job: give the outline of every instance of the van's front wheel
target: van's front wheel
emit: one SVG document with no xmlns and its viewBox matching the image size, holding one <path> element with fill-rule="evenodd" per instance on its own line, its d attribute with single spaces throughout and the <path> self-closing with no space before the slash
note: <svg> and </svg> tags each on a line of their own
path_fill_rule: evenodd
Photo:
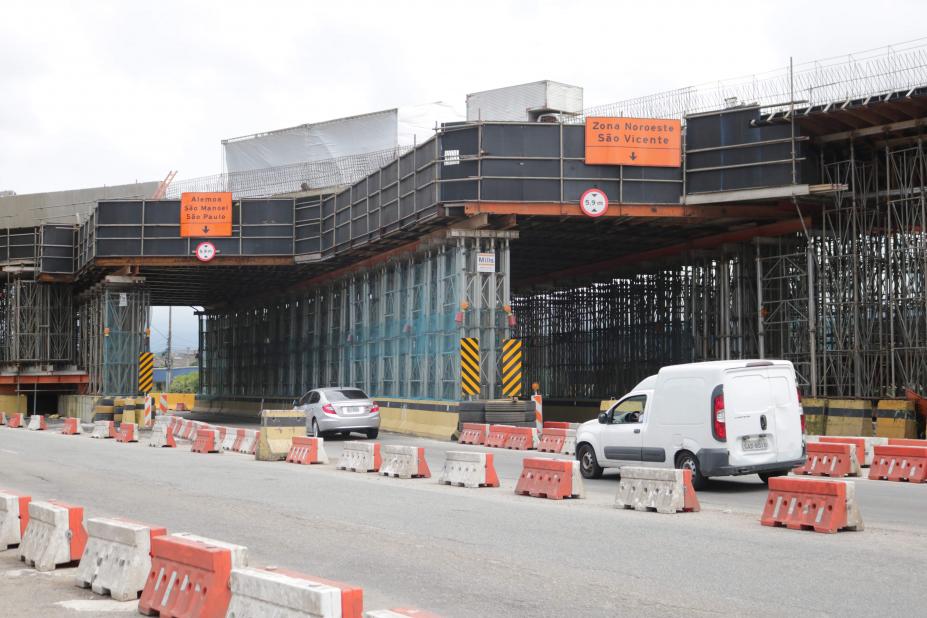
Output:
<svg viewBox="0 0 927 618">
<path fill-rule="evenodd" d="M 687 451 L 681 451 L 676 458 L 676 469 L 688 469 L 692 471 L 692 482 L 694 490 L 703 490 L 707 485 L 707 478 L 702 475 L 697 457 L 693 454 Z"/>
<path fill-rule="evenodd" d="M 589 444 L 582 444 L 579 449 L 577 456 L 580 462 L 580 469 L 582 477 L 586 479 L 596 479 L 601 477 L 603 473 L 603 468 L 598 465 L 596 456 L 593 447 Z"/>
</svg>

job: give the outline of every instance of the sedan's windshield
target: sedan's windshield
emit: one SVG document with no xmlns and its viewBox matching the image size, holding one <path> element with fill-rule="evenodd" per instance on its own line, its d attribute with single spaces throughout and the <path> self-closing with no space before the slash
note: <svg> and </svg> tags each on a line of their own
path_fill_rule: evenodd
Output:
<svg viewBox="0 0 927 618">
<path fill-rule="evenodd" d="M 362 391 L 358 389 L 345 389 L 343 390 L 330 390 L 326 391 L 326 395 L 329 400 L 333 402 L 339 401 L 368 399 L 367 395 Z"/>
</svg>

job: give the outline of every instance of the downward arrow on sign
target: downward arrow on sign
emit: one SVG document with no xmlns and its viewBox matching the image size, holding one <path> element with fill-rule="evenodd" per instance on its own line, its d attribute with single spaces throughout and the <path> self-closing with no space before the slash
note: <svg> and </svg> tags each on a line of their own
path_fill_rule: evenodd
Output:
<svg viewBox="0 0 927 618">
<path fill-rule="evenodd" d="M 202 230 L 204 234 L 208 234 L 209 230 L 208 226 L 204 226 L 202 229 Z"/>
<path fill-rule="evenodd" d="M 637 159 L 637 156 L 635 152 L 633 150 L 630 155 L 630 159 L 633 161 Z"/>
</svg>

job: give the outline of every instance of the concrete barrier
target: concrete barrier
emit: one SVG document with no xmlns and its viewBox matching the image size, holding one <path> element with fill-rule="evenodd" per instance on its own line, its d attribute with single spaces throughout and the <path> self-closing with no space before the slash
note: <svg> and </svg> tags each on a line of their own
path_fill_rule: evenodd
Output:
<svg viewBox="0 0 927 618">
<path fill-rule="evenodd" d="M 380 468 L 380 475 L 407 479 L 414 478 L 430 478 L 431 474 L 425 458 L 423 447 L 419 447 L 392 445 L 387 445 L 382 448 L 382 464 Z"/>
<path fill-rule="evenodd" d="M 363 609 L 363 592 L 360 588 L 291 571 L 272 568 L 245 568 L 232 570 L 230 583 L 231 591 L 231 601 L 228 608 L 227 618 L 277 617 L 284 618 L 303 616 L 318 618 L 361 618 Z"/>
<path fill-rule="evenodd" d="M 700 505 L 693 487 L 691 470 L 622 466 L 620 470 L 620 480 L 615 502 L 615 508 L 633 509 L 640 511 L 655 511 L 659 513 L 696 512 L 700 510 Z"/>
<path fill-rule="evenodd" d="M 237 452 L 252 455 L 256 454 L 256 450 L 258 441 L 258 430 L 243 430 L 240 440 L 236 439 L 236 444 L 238 445 Z"/>
<path fill-rule="evenodd" d="M 151 540 L 152 565 L 138 604 L 138 610 L 141 614 L 181 617 L 220 617 L 226 615 L 231 595 L 229 584 L 231 569 L 247 567 L 247 548 L 189 534 L 171 534 L 156 537 Z"/>
<path fill-rule="evenodd" d="M 95 421 L 90 437 L 96 439 L 114 439 L 117 434 L 114 421 Z"/>
<path fill-rule="evenodd" d="M 919 483 L 927 482 L 927 446 L 910 446 L 876 445 L 874 449 L 874 457 L 868 479 L 873 480 L 904 481 L 904 482 Z"/>
<path fill-rule="evenodd" d="M 11 429 L 19 428 L 23 428 L 24 422 L 24 413 L 15 413 L 10 415 L 7 421 L 7 427 Z"/>
<path fill-rule="evenodd" d="M 46 419 L 44 415 L 33 414 L 33 415 L 29 417 L 29 422 L 27 428 L 29 430 L 36 431 L 40 431 L 47 430 L 47 424 Z"/>
<path fill-rule="evenodd" d="M 221 450 L 226 451 L 234 450 L 234 445 L 236 441 L 238 434 L 238 430 L 232 428 L 228 428 L 223 439 L 221 445 Z"/>
<path fill-rule="evenodd" d="M 538 434 L 536 428 L 530 427 L 513 427 L 508 429 L 503 448 L 517 450 L 533 450 L 537 448 L 538 444 Z"/>
<path fill-rule="evenodd" d="M 780 526 L 798 530 L 807 529 L 825 533 L 835 533 L 840 530 L 863 530 L 864 526 L 855 495 L 855 484 L 848 481 L 798 478 L 794 477 L 774 477 L 769 479 L 769 491 L 761 518 L 762 526 Z"/>
<path fill-rule="evenodd" d="M 306 419 L 304 411 L 292 409 L 294 410 L 261 410 L 261 427 L 258 434 L 258 440 L 256 452 L 256 459 L 260 461 L 284 461 L 291 447 L 293 436 L 306 437 Z"/>
<path fill-rule="evenodd" d="M 874 412 L 876 419 L 876 435 L 880 437 L 902 439 L 913 439 L 917 437 L 917 414 L 914 401 L 894 399 L 896 400 L 879 400 Z"/>
<path fill-rule="evenodd" d="M 50 571 L 61 565 L 80 560 L 87 542 L 87 534 L 83 524 L 83 508 L 56 501 L 31 501 L 28 508 L 29 520 L 19 548 L 20 558 L 27 565 L 39 571 Z"/>
<path fill-rule="evenodd" d="M 343 444 L 343 450 L 342 455 L 337 465 L 337 469 L 342 470 L 348 470 L 356 472 L 379 472 L 382 463 L 381 454 L 381 446 L 379 442 L 348 441 Z"/>
<path fill-rule="evenodd" d="M 409 435 L 449 441 L 457 434 L 460 420 L 460 412 L 452 411 L 447 411 L 457 403 L 408 400 L 385 400 L 377 397 L 376 402 L 380 406 L 381 430 Z M 422 409 L 426 406 L 443 409 Z"/>
<path fill-rule="evenodd" d="M 125 601 L 137 599 L 144 587 L 151 568 L 151 539 L 166 534 L 166 529 L 121 519 L 93 518 L 87 520 L 88 540 L 78 568 L 75 580 L 78 587 L 89 588 L 96 594 L 111 596 L 114 600 Z"/>
<path fill-rule="evenodd" d="M 199 427 L 197 431 L 196 437 L 191 446 L 191 452 L 203 454 L 214 453 L 222 453 L 221 447 L 221 443 L 218 429 L 211 427 Z"/>
<path fill-rule="evenodd" d="M 506 425 L 491 425 L 485 443 L 486 447 L 504 448 L 510 430 L 515 428 L 514 426 Z"/>
<path fill-rule="evenodd" d="M 850 444 L 855 447 L 857 460 L 860 466 L 869 466 L 872 461 L 873 452 L 872 450 L 874 438 L 868 438 L 844 436 L 809 436 L 809 444 L 816 442 L 835 444 Z"/>
<path fill-rule="evenodd" d="M 7 422 L 6 417 L 6 413 L 4 412 L 0 412 L 0 426 L 6 425 Z"/>
<path fill-rule="evenodd" d="M 576 429 L 554 428 L 545 428 L 538 444 L 538 451 L 556 453 L 568 455 L 574 455 L 576 444 Z"/>
<path fill-rule="evenodd" d="M 561 460 L 533 458 L 524 458 L 523 463 L 523 470 L 517 482 L 515 490 L 516 494 L 557 500 L 565 498 L 584 498 L 584 487 L 579 468 L 579 462 L 575 460 Z"/>
<path fill-rule="evenodd" d="M 285 460 L 289 463 L 304 464 L 325 464 L 329 463 L 329 459 L 325 450 L 323 438 L 309 437 L 301 437 L 297 436 L 292 439 L 292 445 Z"/>
<path fill-rule="evenodd" d="M 463 452 L 447 451 L 446 460 L 438 480 L 439 484 L 444 484 L 471 488 L 486 487 L 499 487 L 500 483 L 494 465 L 492 453 L 470 452 Z"/>
<path fill-rule="evenodd" d="M 64 421 L 61 432 L 62 435 L 81 435 L 83 431 L 81 426 L 80 419 L 76 418 L 65 418 Z"/>
<path fill-rule="evenodd" d="M 488 434 L 489 424 L 479 423 L 463 423 L 458 442 L 461 444 L 484 445 Z"/>
<path fill-rule="evenodd" d="M 824 476 L 839 478 L 850 476 L 858 477 L 861 473 L 861 468 L 857 456 L 857 446 L 848 443 L 814 442 L 808 442 L 806 446 L 807 456 L 805 464 L 794 469 L 795 474 L 803 475 Z"/>
<path fill-rule="evenodd" d="M 127 443 L 138 442 L 138 437 L 137 424 L 130 422 L 124 422 L 120 424 L 119 432 L 116 437 L 116 442 Z"/>
<path fill-rule="evenodd" d="M 7 550 L 11 547 L 20 545 L 29 520 L 28 506 L 31 501 L 31 496 L 7 490 L 0 490 L 0 552 Z"/>
</svg>

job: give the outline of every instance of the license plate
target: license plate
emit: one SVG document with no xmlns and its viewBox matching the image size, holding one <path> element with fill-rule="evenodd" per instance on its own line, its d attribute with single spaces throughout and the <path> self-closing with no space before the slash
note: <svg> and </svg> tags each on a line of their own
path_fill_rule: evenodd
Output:
<svg viewBox="0 0 927 618">
<path fill-rule="evenodd" d="M 742 447 L 744 451 L 760 451 L 768 449 L 768 440 L 764 437 L 758 437 L 754 438 L 743 438 Z"/>
<path fill-rule="evenodd" d="M 363 407 L 345 407 L 343 412 L 347 415 L 359 415 L 363 413 Z"/>
</svg>

